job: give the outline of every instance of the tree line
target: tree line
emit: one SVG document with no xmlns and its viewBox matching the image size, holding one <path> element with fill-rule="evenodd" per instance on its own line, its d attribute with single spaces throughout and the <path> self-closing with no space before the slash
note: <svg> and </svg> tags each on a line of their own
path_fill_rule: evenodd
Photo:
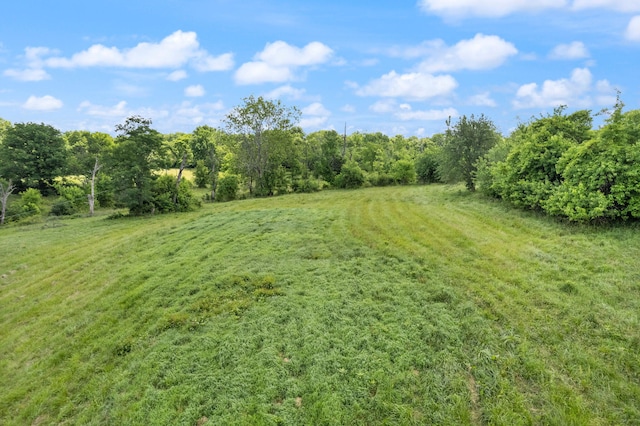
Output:
<svg viewBox="0 0 640 426">
<path fill-rule="evenodd" d="M 203 201 L 227 201 L 242 197 L 272 196 L 292 192 L 313 192 L 328 188 L 349 188 L 443 182 L 464 182 L 467 189 L 505 200 L 517 207 L 537 210 L 574 221 L 621 220 L 640 217 L 640 111 L 623 112 L 623 103 L 618 101 L 601 128 L 593 130 L 593 114 L 585 109 L 567 115 L 564 107 L 521 124 L 507 138 L 501 135 L 487 116 L 461 116 L 455 123 L 449 118 L 446 132 L 423 138 L 357 132 L 346 135 L 330 129 L 306 134 L 297 126 L 301 111 L 276 101 L 250 96 L 227 114 L 220 129 L 202 125 L 187 133 L 162 134 L 153 129 L 151 120 L 134 115 L 115 127 L 115 137 L 103 132 L 71 131 L 63 133 L 47 124 L 0 122 L 0 221 L 40 214 L 41 195 L 58 196 L 51 208 L 51 214 L 93 213 L 95 207 L 126 207 L 131 215 L 187 211 L 198 208 Z M 193 186 L 208 189 L 204 199 L 194 195 Z M 184 172 L 191 169 L 193 180 L 185 179 Z M 21 196 L 9 203 L 12 192 Z M 175 168 L 176 174 L 163 173 Z"/>
</svg>

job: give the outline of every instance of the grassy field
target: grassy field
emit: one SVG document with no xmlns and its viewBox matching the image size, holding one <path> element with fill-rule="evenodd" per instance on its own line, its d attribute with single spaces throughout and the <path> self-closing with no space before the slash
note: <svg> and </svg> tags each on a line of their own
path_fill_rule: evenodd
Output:
<svg viewBox="0 0 640 426">
<path fill-rule="evenodd" d="M 195 213 L 131 219 L 82 218 L 0 228 L 0 425 L 90 424 L 211 424 L 350 424 L 536 424 L 581 425 L 640 424 L 640 227 L 631 225 L 603 229 L 565 225 L 468 194 L 459 186 L 415 186 L 327 192 L 206 205 Z"/>
</svg>

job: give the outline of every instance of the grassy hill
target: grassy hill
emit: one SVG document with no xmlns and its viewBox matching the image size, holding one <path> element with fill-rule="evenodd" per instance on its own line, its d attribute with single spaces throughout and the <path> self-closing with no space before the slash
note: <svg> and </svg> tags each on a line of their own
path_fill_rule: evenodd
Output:
<svg viewBox="0 0 640 426">
<path fill-rule="evenodd" d="M 640 230 L 636 225 L 603 229 L 564 225 L 467 194 L 460 187 L 418 186 L 327 192 L 208 205 L 195 213 L 128 219 L 82 218 L 0 229 L 0 425 L 84 424 L 473 424 L 638 424 L 640 417 Z"/>
</svg>

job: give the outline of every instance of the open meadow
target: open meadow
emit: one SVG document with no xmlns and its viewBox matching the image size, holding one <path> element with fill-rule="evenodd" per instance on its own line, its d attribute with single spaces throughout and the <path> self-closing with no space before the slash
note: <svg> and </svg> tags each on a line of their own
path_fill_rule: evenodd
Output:
<svg viewBox="0 0 640 426">
<path fill-rule="evenodd" d="M 516 210 L 465 191 L 461 186 L 430 185 L 335 191 L 208 204 L 196 212 L 110 220 L 104 215 L 91 218 L 57 219 L 0 230 L 0 425 L 80 424 L 84 425 L 361 424 L 525 424 L 596 425 L 640 424 L 640 228 L 637 224 L 602 227 L 568 225 L 543 216 Z"/>
</svg>

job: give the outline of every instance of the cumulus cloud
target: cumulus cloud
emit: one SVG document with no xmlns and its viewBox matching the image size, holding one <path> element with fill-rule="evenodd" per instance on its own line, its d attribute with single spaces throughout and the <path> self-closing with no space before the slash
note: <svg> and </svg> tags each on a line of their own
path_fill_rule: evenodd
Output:
<svg viewBox="0 0 640 426">
<path fill-rule="evenodd" d="M 478 16 L 487 17 L 502 17 L 519 11 L 529 12 L 542 10 L 550 8 L 559 8 L 567 6 L 568 2 L 565 0 L 493 0 L 489 2 L 480 2 L 476 0 L 419 0 L 418 4 L 424 12 L 441 16 L 450 17 Z"/>
<path fill-rule="evenodd" d="M 455 71 L 464 69 L 475 70 L 481 70 L 492 69 L 500 66 L 511 56 L 516 55 L 518 51 L 513 44 L 497 36 L 478 33 L 471 39 L 463 40 L 452 46 L 448 46 L 441 40 L 437 40 L 423 44 L 422 48 L 427 56 L 419 66 L 420 71 L 431 73 Z"/>
<path fill-rule="evenodd" d="M 48 95 L 40 97 L 34 96 L 30 96 L 27 100 L 23 105 L 23 108 L 30 110 L 45 111 L 51 111 L 59 109 L 63 107 L 63 102 L 55 97 Z"/>
<path fill-rule="evenodd" d="M 608 9 L 620 12 L 633 12 L 640 11 L 640 0 L 574 0 L 572 6 L 573 9 L 578 10 L 596 8 Z"/>
<path fill-rule="evenodd" d="M 302 117 L 300 121 L 300 126 L 303 128 L 318 128 L 324 126 L 327 121 L 331 115 L 331 112 L 325 108 L 320 102 L 315 102 L 301 109 Z"/>
<path fill-rule="evenodd" d="M 79 106 L 78 111 L 86 114 L 91 116 L 106 117 L 125 117 L 129 112 L 126 101 L 121 101 L 113 106 L 107 106 L 95 105 L 88 101 L 83 101 Z"/>
<path fill-rule="evenodd" d="M 200 97 L 205 95 L 205 90 L 203 86 L 201 85 L 193 85 L 186 87 L 184 91 L 185 96 L 192 97 Z"/>
<path fill-rule="evenodd" d="M 575 68 L 569 79 L 547 80 L 540 86 L 536 83 L 531 83 L 520 86 L 516 94 L 516 98 L 513 102 L 514 108 L 538 108 L 555 107 L 563 105 L 582 107 L 588 107 L 594 103 L 593 95 L 593 77 L 588 68 Z M 595 101 L 599 103 L 611 98 L 612 94 L 606 92 L 614 90 L 606 80 L 596 81 L 595 88 L 596 96 Z"/>
<path fill-rule="evenodd" d="M 92 45 L 86 50 L 74 54 L 68 58 L 56 56 L 40 60 L 44 65 L 54 68 L 103 67 L 140 68 L 178 68 L 190 63 L 198 71 L 217 71 L 228 70 L 233 67 L 233 56 L 229 53 L 218 56 L 212 56 L 205 50 L 201 48 L 195 32 L 184 32 L 179 30 L 166 37 L 158 43 L 142 42 L 129 49 L 120 49 L 116 47 L 108 47 L 101 44 Z M 41 57 L 50 52 L 39 52 L 34 56 Z"/>
<path fill-rule="evenodd" d="M 277 99 L 288 98 L 293 100 L 297 100 L 301 98 L 305 93 L 305 89 L 297 89 L 289 85 L 285 85 L 277 88 L 265 94 L 265 97 L 269 99 Z"/>
<path fill-rule="evenodd" d="M 622 12 L 631 12 L 640 11 L 640 0 L 538 0 L 534 1 L 526 0 L 493 0 L 489 2 L 479 2 L 475 0 L 419 0 L 418 5 L 424 12 L 449 18 L 460 18 L 468 16 L 493 17 L 502 17 L 510 14 L 522 12 L 535 12 L 550 9 L 580 10 L 597 8 Z"/>
<path fill-rule="evenodd" d="M 413 110 L 409 104 L 400 104 L 400 110 L 394 114 L 395 117 L 403 121 L 432 121 L 445 120 L 450 117 L 456 117 L 459 115 L 457 110 L 454 108 L 448 108 L 440 110 Z"/>
<path fill-rule="evenodd" d="M 484 92 L 470 97 L 468 101 L 469 105 L 477 106 L 496 107 L 497 105 L 496 100 L 492 99 L 489 92 Z"/>
<path fill-rule="evenodd" d="M 577 41 L 567 44 L 559 44 L 550 52 L 549 56 L 551 59 L 562 60 L 570 60 L 587 58 L 590 56 L 589 52 L 584 43 Z"/>
<path fill-rule="evenodd" d="M 633 17 L 630 21 L 628 25 L 626 30 L 625 35 L 628 40 L 635 41 L 640 41 L 640 15 Z"/>
<path fill-rule="evenodd" d="M 12 69 L 8 69 L 4 71 L 3 75 L 21 81 L 38 81 L 47 80 L 51 78 L 51 77 L 45 70 L 41 69 L 28 69 L 20 70 Z"/>
<path fill-rule="evenodd" d="M 122 120 L 128 116 L 137 115 L 150 118 L 154 120 L 167 117 L 170 115 L 168 110 L 161 110 L 150 108 L 140 107 L 142 108 L 130 108 L 126 101 L 119 101 L 116 105 L 112 106 L 97 105 L 87 101 L 83 101 L 79 106 L 77 110 L 78 112 L 83 113 L 89 116 L 108 120 L 108 122 L 112 125 L 114 121 Z"/>
<path fill-rule="evenodd" d="M 170 81 L 174 81 L 174 82 L 182 80 L 188 77 L 188 75 L 186 71 L 182 70 L 177 70 L 172 72 L 168 75 L 166 79 Z"/>
<path fill-rule="evenodd" d="M 443 75 L 435 76 L 431 74 L 419 72 L 415 73 L 399 74 L 394 71 L 390 72 L 377 79 L 373 80 L 367 85 L 356 90 L 356 94 L 360 96 L 376 96 L 393 98 L 397 97 L 409 99 L 422 100 L 450 94 L 458 85 L 455 79 L 449 75 Z"/>
<path fill-rule="evenodd" d="M 290 45 L 283 41 L 277 41 L 273 43 L 267 43 L 265 49 L 254 56 L 254 61 L 245 63 L 235 72 L 235 80 L 237 84 L 245 85 L 271 82 L 280 83 L 293 80 L 296 76 L 296 71 L 302 67 L 308 67 L 327 63 L 333 55 L 333 50 L 321 42 L 312 42 L 301 48 Z"/>
</svg>

